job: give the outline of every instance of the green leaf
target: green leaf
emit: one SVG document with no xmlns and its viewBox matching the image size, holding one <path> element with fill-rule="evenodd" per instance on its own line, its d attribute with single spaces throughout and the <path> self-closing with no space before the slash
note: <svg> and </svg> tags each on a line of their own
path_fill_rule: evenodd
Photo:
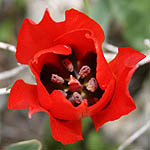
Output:
<svg viewBox="0 0 150 150">
<path fill-rule="evenodd" d="M 86 142 L 87 146 L 87 150 L 111 150 L 116 149 L 117 146 L 112 144 L 111 142 L 105 141 L 104 137 L 102 135 L 101 136 L 99 132 L 95 132 L 95 130 L 92 130 L 89 134 Z"/>
<path fill-rule="evenodd" d="M 13 20 L 9 18 L 7 18 L 1 22 L 0 23 L 0 41 L 2 41 L 9 42 L 11 39 L 14 33 L 13 29 L 14 31 L 14 27 Z"/>
<path fill-rule="evenodd" d="M 147 47 L 144 46 L 144 39 L 149 38 L 150 38 L 150 17 L 149 19 L 150 11 L 150 1 L 148 0 L 141 0 L 143 1 L 137 0 L 109 0 L 112 13 L 122 27 L 123 29 L 123 35 L 126 40 L 130 46 L 134 48 L 139 50 L 140 48 L 141 50 Z"/>
<path fill-rule="evenodd" d="M 0 0 L 0 7 L 1 5 L 3 1 L 4 0 Z"/>
<path fill-rule="evenodd" d="M 42 148 L 40 141 L 39 141 L 35 139 L 32 140 L 19 142 L 8 146 L 7 148 L 6 146 L 6 150 L 41 150 Z"/>
<path fill-rule="evenodd" d="M 24 11 L 26 3 L 25 0 L 15 0 L 14 3 L 14 5 L 15 9 L 19 10 L 23 9 Z"/>
<path fill-rule="evenodd" d="M 89 5 L 90 9 L 91 16 L 90 14 L 90 16 L 97 22 L 101 25 L 105 33 L 105 37 L 106 36 L 108 29 L 109 22 L 111 17 L 111 13 L 110 12 L 108 0 L 97 0 L 94 4 L 94 2 Z"/>
<path fill-rule="evenodd" d="M 83 135 L 86 133 L 91 123 L 92 124 L 93 124 L 91 118 L 87 117 L 86 117 L 82 119 L 82 125 Z"/>
<path fill-rule="evenodd" d="M 90 15 L 89 12 L 88 0 L 83 0 L 85 12 L 87 15 Z"/>
</svg>

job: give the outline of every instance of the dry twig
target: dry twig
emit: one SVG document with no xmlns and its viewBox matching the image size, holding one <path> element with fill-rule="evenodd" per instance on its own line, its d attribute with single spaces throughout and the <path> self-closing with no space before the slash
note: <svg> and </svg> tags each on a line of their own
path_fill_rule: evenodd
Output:
<svg viewBox="0 0 150 150">
<path fill-rule="evenodd" d="M 1 42 L 0 43 L 0 49 L 2 49 L 10 51 L 15 53 L 16 51 L 16 47 L 13 45 L 7 43 Z"/>
<path fill-rule="evenodd" d="M 27 67 L 28 66 L 21 65 L 19 66 L 14 68 L 10 70 L 2 72 L 1 74 L 0 72 L 0 80 L 2 80 L 7 79 L 16 75 Z"/>
<path fill-rule="evenodd" d="M 11 93 L 10 92 L 10 89 L 6 88 L 0 88 L 0 95 L 7 94 Z"/>
<path fill-rule="evenodd" d="M 113 53 L 118 53 L 118 47 L 108 43 L 104 43 L 103 47 L 104 45 L 104 48 Z"/>
<path fill-rule="evenodd" d="M 123 150 L 132 143 L 145 132 L 150 128 L 150 119 L 146 124 L 139 129 L 128 138 L 124 143 L 119 146 L 118 150 Z"/>
</svg>

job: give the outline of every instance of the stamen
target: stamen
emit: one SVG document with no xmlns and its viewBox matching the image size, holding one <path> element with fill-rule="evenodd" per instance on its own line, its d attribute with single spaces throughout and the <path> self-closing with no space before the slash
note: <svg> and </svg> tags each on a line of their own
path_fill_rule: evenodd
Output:
<svg viewBox="0 0 150 150">
<path fill-rule="evenodd" d="M 57 90 L 60 92 L 66 97 L 67 97 L 67 93 L 66 92 L 62 90 Z"/>
<path fill-rule="evenodd" d="M 81 85 L 80 82 L 71 75 L 70 74 L 70 78 L 68 83 L 69 87 L 69 90 L 73 92 L 75 91 L 79 91 L 81 89 Z"/>
<path fill-rule="evenodd" d="M 89 66 L 85 65 L 84 67 L 83 65 L 79 72 L 79 74 L 82 79 L 86 77 L 87 75 L 88 77 L 88 73 L 89 74 L 91 70 Z"/>
<path fill-rule="evenodd" d="M 82 99 L 81 95 L 77 92 L 74 92 L 71 98 L 69 99 L 74 106 L 76 106 L 80 104 L 81 104 L 82 100 Z"/>
<path fill-rule="evenodd" d="M 73 72 L 74 68 L 72 62 L 67 58 L 63 60 L 62 63 L 65 68 L 70 72 Z"/>
<path fill-rule="evenodd" d="M 97 82 L 95 78 L 91 78 L 86 85 L 86 89 L 91 92 L 95 92 L 98 87 L 98 86 Z"/>
<path fill-rule="evenodd" d="M 62 84 L 64 83 L 64 79 L 56 74 L 52 74 L 51 79 L 51 80 L 53 83 Z"/>
</svg>

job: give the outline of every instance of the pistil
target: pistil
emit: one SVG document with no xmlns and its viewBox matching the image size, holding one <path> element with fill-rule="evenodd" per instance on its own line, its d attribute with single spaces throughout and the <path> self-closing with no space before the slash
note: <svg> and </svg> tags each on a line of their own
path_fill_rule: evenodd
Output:
<svg viewBox="0 0 150 150">
<path fill-rule="evenodd" d="M 68 83 L 69 87 L 69 90 L 73 92 L 75 91 L 79 91 L 81 89 L 81 85 L 80 82 L 71 75 L 70 74 L 70 78 Z"/>
</svg>

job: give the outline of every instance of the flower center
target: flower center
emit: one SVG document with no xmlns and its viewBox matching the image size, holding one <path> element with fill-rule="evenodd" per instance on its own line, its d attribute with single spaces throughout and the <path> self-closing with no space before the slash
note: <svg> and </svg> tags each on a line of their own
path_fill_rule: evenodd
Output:
<svg viewBox="0 0 150 150">
<path fill-rule="evenodd" d="M 44 84 L 50 94 L 53 90 L 55 90 L 56 89 L 62 93 L 75 107 L 81 104 L 84 98 L 85 100 L 86 98 L 88 105 L 89 106 L 90 106 L 96 103 L 102 96 L 104 92 L 99 86 L 95 77 L 91 71 L 91 68 L 87 65 L 82 65 L 78 72 L 76 68 L 78 68 L 77 67 L 73 65 L 72 61 L 68 58 L 64 58 L 61 62 L 62 65 L 68 73 L 69 74 L 69 78 L 61 77 L 64 75 L 58 72 L 56 73 L 50 72 L 47 70 L 54 70 L 50 67 L 47 66 L 49 65 L 44 65 L 41 72 L 40 77 L 43 84 Z M 52 84 L 47 84 L 47 83 L 51 83 Z M 45 75 L 46 77 L 46 78 L 44 77 Z"/>
</svg>

